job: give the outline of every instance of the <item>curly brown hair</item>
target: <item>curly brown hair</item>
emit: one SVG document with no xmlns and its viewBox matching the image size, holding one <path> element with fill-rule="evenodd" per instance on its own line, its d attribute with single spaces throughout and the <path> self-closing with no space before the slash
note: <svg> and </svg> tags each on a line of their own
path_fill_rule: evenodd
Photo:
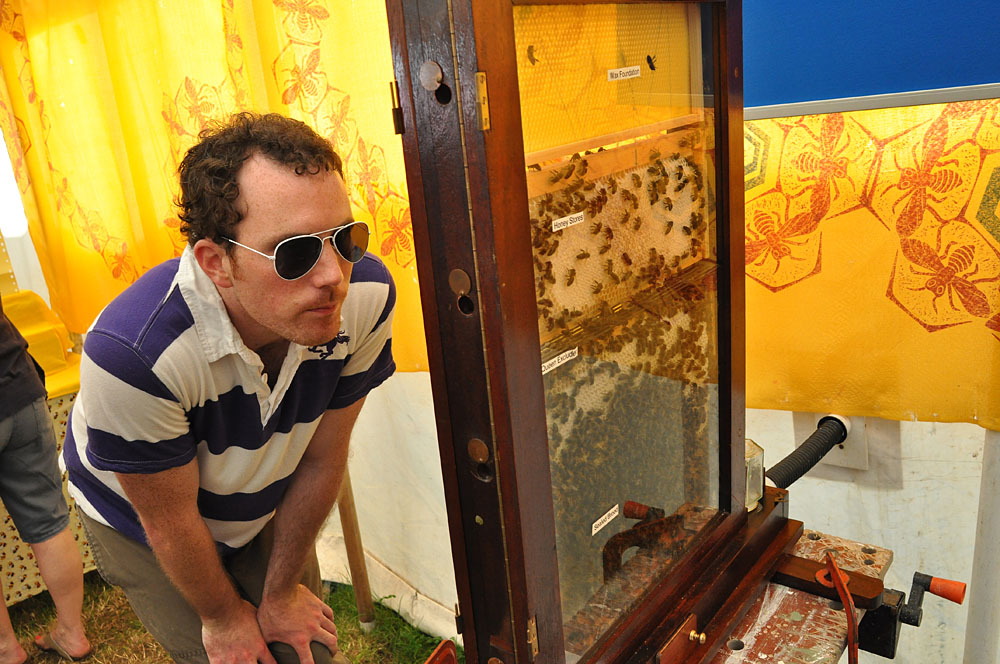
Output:
<svg viewBox="0 0 1000 664">
<path fill-rule="evenodd" d="M 239 112 L 225 121 L 212 123 L 199 133 L 199 142 L 188 150 L 178 169 L 180 180 L 180 194 L 175 200 L 181 222 L 180 230 L 192 246 L 203 237 L 226 246 L 227 253 L 233 246 L 224 239 L 233 237 L 242 216 L 236 205 L 239 194 L 237 175 L 244 162 L 253 155 L 260 154 L 276 162 L 293 168 L 296 174 L 315 174 L 323 170 L 336 172 L 343 177 L 342 162 L 329 143 L 303 122 L 274 113 Z"/>
</svg>

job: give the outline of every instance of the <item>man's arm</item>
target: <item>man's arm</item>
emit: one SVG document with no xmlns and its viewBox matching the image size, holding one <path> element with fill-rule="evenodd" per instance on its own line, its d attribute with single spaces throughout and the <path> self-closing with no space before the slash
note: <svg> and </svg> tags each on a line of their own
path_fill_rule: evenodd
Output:
<svg viewBox="0 0 1000 664">
<path fill-rule="evenodd" d="M 311 552 L 318 533 L 338 496 L 346 464 L 351 431 L 365 400 L 361 399 L 347 407 L 326 412 L 294 474 L 274 517 L 274 544 L 269 563 L 261 602 L 257 615 L 265 640 L 285 642 L 294 648 L 303 664 L 313 664 L 308 643 L 316 640 L 336 652 L 337 642 L 332 610 L 300 583 L 307 557 Z"/>
<path fill-rule="evenodd" d="M 211 664 L 240 664 L 259 661 L 265 664 L 276 664 L 258 627 L 254 607 L 240 597 L 223 569 L 214 540 L 197 507 L 199 476 L 198 462 L 194 459 L 183 466 L 151 474 L 116 474 L 126 494 L 139 516 L 151 547 L 164 571 L 201 618 L 203 641 Z"/>
</svg>

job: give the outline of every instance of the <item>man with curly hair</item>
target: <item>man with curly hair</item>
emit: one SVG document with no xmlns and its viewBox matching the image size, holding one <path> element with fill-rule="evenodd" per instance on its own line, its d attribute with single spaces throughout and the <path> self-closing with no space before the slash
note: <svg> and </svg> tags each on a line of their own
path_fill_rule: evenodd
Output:
<svg viewBox="0 0 1000 664">
<path fill-rule="evenodd" d="M 80 386 L 63 455 L 98 567 L 109 582 L 122 587 L 143 623 L 178 663 L 341 662 L 332 612 L 317 596 L 321 587 L 314 541 L 338 494 L 354 422 L 368 392 L 393 373 L 390 328 L 396 292 L 386 267 L 367 251 L 368 226 L 353 219 L 340 160 L 326 141 L 303 123 L 276 114 L 241 113 L 204 131 L 179 166 L 181 190 L 177 202 L 188 244 L 182 255 L 150 270 L 104 309 L 86 336 Z"/>
</svg>

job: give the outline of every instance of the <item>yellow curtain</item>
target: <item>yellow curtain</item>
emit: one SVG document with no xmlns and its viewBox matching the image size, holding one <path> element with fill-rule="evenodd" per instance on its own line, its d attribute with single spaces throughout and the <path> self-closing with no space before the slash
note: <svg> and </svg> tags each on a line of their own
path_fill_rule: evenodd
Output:
<svg viewBox="0 0 1000 664">
<path fill-rule="evenodd" d="M 973 422 L 997 430 L 1000 424 L 1000 99 L 754 121 L 745 124 L 747 324 L 747 403 L 754 407 L 817 412 L 831 411 L 896 419 Z"/>
<path fill-rule="evenodd" d="M 25 205 L 30 230 L 50 291 L 52 306 L 73 332 L 84 332 L 101 308 L 147 269 L 181 252 L 183 243 L 172 201 L 176 191 L 175 167 L 207 122 L 239 110 L 277 111 L 301 119 L 330 139 L 343 159 L 354 213 L 373 227 L 373 250 L 387 263 L 399 290 L 393 347 L 400 370 L 427 370 L 401 145 L 393 131 L 388 83 L 393 77 L 384 2 L 326 0 L 227 0 L 136 2 L 129 0 L 6 0 L 0 4 L 0 121 Z"/>
</svg>

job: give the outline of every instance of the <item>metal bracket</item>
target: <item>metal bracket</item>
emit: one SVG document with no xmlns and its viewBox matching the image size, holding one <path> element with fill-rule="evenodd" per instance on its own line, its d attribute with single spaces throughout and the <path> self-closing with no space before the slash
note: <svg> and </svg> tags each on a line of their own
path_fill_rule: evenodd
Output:
<svg viewBox="0 0 1000 664">
<path fill-rule="evenodd" d="M 528 621 L 527 634 L 527 640 L 530 645 L 532 658 L 538 656 L 539 650 L 537 632 L 537 626 L 536 617 L 532 616 Z"/>
<path fill-rule="evenodd" d="M 395 134 L 400 135 L 405 133 L 403 115 L 400 101 L 398 85 L 397 81 L 394 80 L 390 82 L 390 89 L 392 104 L 392 114 Z"/>
<path fill-rule="evenodd" d="M 475 76 L 476 84 L 476 93 L 477 105 L 479 110 L 480 130 L 485 131 L 489 130 L 491 126 L 490 119 L 486 72 L 477 72 Z"/>
</svg>

